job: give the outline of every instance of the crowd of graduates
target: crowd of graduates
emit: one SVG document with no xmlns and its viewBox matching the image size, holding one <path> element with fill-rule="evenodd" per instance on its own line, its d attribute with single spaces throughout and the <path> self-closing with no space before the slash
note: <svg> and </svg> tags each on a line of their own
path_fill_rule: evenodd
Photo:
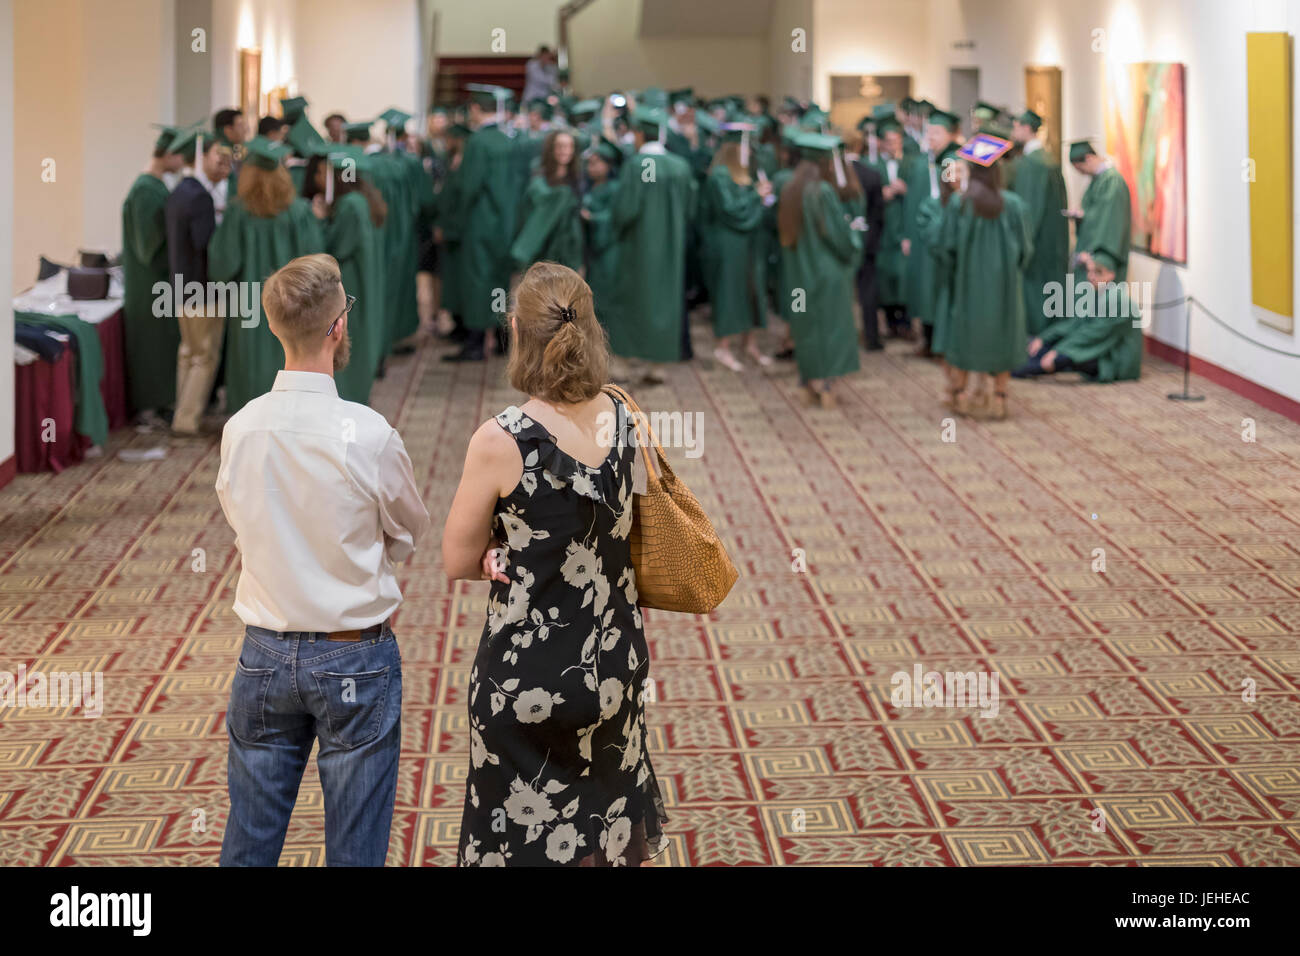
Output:
<svg viewBox="0 0 1300 956">
<path fill-rule="evenodd" d="M 835 381 L 859 368 L 859 343 L 873 351 L 889 334 L 918 341 L 918 353 L 946 363 L 949 405 L 958 413 L 1004 417 L 1008 379 L 1074 370 L 1101 382 L 1138 376 L 1142 340 L 1132 315 L 1054 314 L 1051 303 L 1075 295 L 1076 286 L 1124 283 L 1129 245 L 1129 195 L 1122 177 L 1085 141 L 1071 145 L 1068 160 L 1091 180 L 1080 211 L 1068 210 L 1063 174 L 1042 146 L 1039 116 L 978 104 L 965 138 L 960 117 L 920 99 L 876 106 L 845 138 L 831 131 L 829 115 L 816 105 L 787 98 L 774 111 L 766 97 L 699 99 L 691 89 L 626 91 L 586 100 L 565 91 L 521 104 L 502 87 L 472 87 L 464 106 L 433 109 L 422 129 L 397 108 L 358 123 L 334 113 L 317 132 L 302 96 L 282 101 L 282 116 L 263 118 L 249 139 L 238 111 L 222 110 L 212 124 L 161 130 L 150 166 L 133 185 L 123 209 L 128 379 L 133 406 L 148 415 L 174 408 L 179 393 L 224 383 L 227 414 L 270 388 L 283 357 L 256 302 L 248 315 L 220 316 L 215 348 L 156 315 L 154 289 L 178 276 L 210 283 L 259 283 L 294 257 L 325 251 L 338 259 L 349 300 L 350 354 L 337 376 L 341 396 L 365 403 L 389 353 L 409 350 L 421 326 L 458 345 L 447 361 L 478 361 L 505 348 L 511 279 L 542 259 L 559 262 L 584 274 L 615 358 L 614 378 L 662 382 L 665 364 L 692 358 L 688 314 L 708 303 L 717 363 L 738 373 L 793 358 L 808 401 L 832 406 Z M 177 175 L 210 195 L 215 218 L 198 264 L 192 228 L 171 185 Z M 763 347 L 770 314 L 781 319 L 775 355 Z M 198 312 L 215 320 L 211 301 Z M 1071 251 L 1069 221 L 1078 223 Z"/>
</svg>

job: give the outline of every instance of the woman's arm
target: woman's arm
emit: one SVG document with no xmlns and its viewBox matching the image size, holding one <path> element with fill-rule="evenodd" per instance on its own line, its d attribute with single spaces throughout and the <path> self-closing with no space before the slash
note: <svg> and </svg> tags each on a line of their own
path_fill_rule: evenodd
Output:
<svg viewBox="0 0 1300 956">
<path fill-rule="evenodd" d="M 489 577 L 484 568 L 487 552 L 501 545 L 492 536 L 493 513 L 498 498 L 509 494 L 522 478 L 523 462 L 514 439 L 492 419 L 479 427 L 469 442 L 462 478 L 447 516 L 442 543 L 444 569 L 449 581 L 461 579 L 480 580 Z M 503 581 L 508 580 L 499 570 L 490 577 Z"/>
</svg>

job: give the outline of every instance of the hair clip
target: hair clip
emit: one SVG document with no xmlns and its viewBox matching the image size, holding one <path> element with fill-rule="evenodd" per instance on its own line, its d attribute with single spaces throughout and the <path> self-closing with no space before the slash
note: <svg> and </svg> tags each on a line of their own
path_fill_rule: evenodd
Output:
<svg viewBox="0 0 1300 956">
<path fill-rule="evenodd" d="M 562 306 L 560 309 L 560 320 L 563 322 L 570 323 L 576 320 L 576 309 L 572 305 L 568 306 Z"/>
</svg>

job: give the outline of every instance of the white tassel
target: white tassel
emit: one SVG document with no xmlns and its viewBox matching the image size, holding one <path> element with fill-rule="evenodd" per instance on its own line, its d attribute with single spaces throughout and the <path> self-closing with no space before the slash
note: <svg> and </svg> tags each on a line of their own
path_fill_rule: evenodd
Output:
<svg viewBox="0 0 1300 956">
<path fill-rule="evenodd" d="M 747 131 L 742 133 L 740 148 L 740 165 L 747 170 L 749 165 L 749 135 Z"/>
<path fill-rule="evenodd" d="M 333 202 L 334 170 L 331 159 L 326 155 L 325 160 L 327 171 L 327 178 L 325 190 L 325 195 L 326 203 L 332 206 Z"/>
<path fill-rule="evenodd" d="M 846 179 L 838 148 L 832 151 L 833 155 L 837 186 L 842 189 L 846 186 Z"/>
</svg>

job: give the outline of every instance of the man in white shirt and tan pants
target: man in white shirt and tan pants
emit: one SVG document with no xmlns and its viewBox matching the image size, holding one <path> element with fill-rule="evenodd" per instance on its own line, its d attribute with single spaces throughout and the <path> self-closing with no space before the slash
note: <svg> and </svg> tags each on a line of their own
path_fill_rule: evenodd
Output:
<svg viewBox="0 0 1300 956">
<path fill-rule="evenodd" d="M 233 609 L 247 628 L 228 707 L 230 812 L 223 837 L 222 866 L 275 866 L 278 860 L 304 769 L 315 741 L 325 805 L 326 865 L 383 866 L 386 857 L 396 790 L 402 693 L 401 660 L 389 620 L 402 601 L 393 566 L 412 554 L 431 524 L 401 438 L 377 411 L 339 398 L 332 375 L 346 364 L 349 350 L 347 313 L 354 301 L 343 289 L 336 260 L 322 253 L 293 260 L 263 283 L 262 304 L 271 329 L 285 349 L 286 361 L 270 392 L 248 403 L 225 425 L 216 490 L 243 561 Z"/>
</svg>

